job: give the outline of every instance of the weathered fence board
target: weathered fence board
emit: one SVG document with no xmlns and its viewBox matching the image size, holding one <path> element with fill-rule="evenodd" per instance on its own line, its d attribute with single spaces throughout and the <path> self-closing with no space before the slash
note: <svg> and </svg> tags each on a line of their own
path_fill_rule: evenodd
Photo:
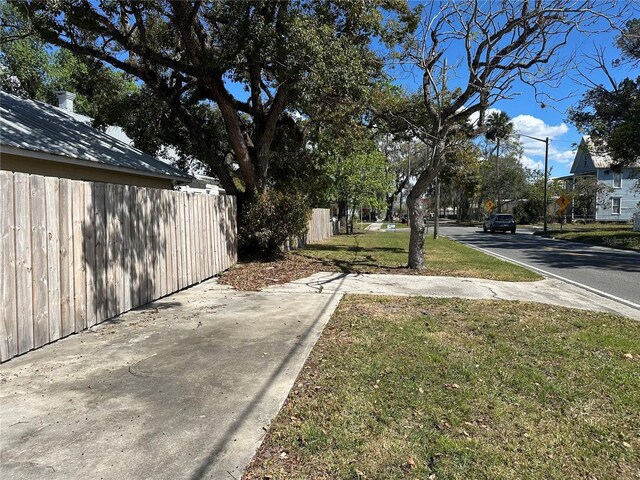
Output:
<svg viewBox="0 0 640 480">
<path fill-rule="evenodd" d="M 60 249 L 59 253 L 60 257 L 60 295 L 61 317 L 61 331 L 60 335 L 64 337 L 74 332 L 75 326 L 74 287 L 73 240 L 72 221 L 73 223 L 72 210 L 71 181 L 66 179 L 60 179 L 59 186 L 59 210 L 60 214 L 59 221 L 60 243 Z"/>
<path fill-rule="evenodd" d="M 87 328 L 86 311 L 86 270 L 84 244 L 84 227 L 85 220 L 84 191 L 84 182 L 78 181 L 72 181 L 73 243 L 74 279 L 74 294 L 75 322 L 74 331 L 77 332 Z"/>
<path fill-rule="evenodd" d="M 91 272 L 95 271 L 96 257 L 96 229 L 94 209 L 93 187 L 93 183 L 86 182 L 83 184 L 84 202 L 84 220 L 82 224 L 85 258 L 85 275 L 84 275 L 86 299 L 85 312 L 86 325 L 89 327 L 96 324 L 95 287 L 95 280 Z"/>
<path fill-rule="evenodd" d="M 193 232 L 186 232 L 186 225 L 192 225 L 192 219 L 190 205 L 191 205 L 189 193 L 183 193 L 184 197 L 183 201 L 185 233 L 185 250 L 187 253 L 185 261 L 186 269 L 186 285 L 193 283 L 192 278 L 192 248 Z"/>
<path fill-rule="evenodd" d="M 307 233 L 299 237 L 290 238 L 283 247 L 286 250 L 294 248 L 298 248 L 310 243 L 318 242 L 333 236 L 333 225 L 332 223 L 329 209 L 316 208 L 312 210 L 308 224 Z M 233 227 L 235 229 L 235 222 Z"/>
<path fill-rule="evenodd" d="M 93 302 L 95 306 L 95 320 L 94 325 L 108 318 L 107 313 L 107 303 L 106 270 L 108 246 L 107 243 L 107 222 L 108 220 L 106 212 L 106 185 L 101 183 L 92 184 L 94 209 L 93 214 L 93 220 L 95 228 L 95 268 L 86 275 L 93 278 L 95 296 Z"/>
<path fill-rule="evenodd" d="M 15 218 L 16 271 L 17 315 L 18 339 L 18 353 L 23 353 L 34 348 L 33 333 L 33 312 L 31 266 L 31 236 L 29 178 L 28 174 L 15 174 L 14 183 Z"/>
<path fill-rule="evenodd" d="M 122 310 L 127 311 L 132 308 L 131 295 L 131 261 L 132 253 L 131 248 L 132 242 L 131 219 L 132 215 L 131 204 L 131 191 L 132 187 L 128 186 L 123 186 L 123 193 L 122 225 L 123 245 L 122 263 L 123 275 L 122 281 L 123 287 L 123 295 Z"/>
<path fill-rule="evenodd" d="M 34 345 L 41 345 L 49 342 L 48 281 L 46 214 L 45 178 L 37 175 L 31 175 L 30 183 L 31 241 L 32 267 L 31 271 L 33 308 L 33 339 Z"/>
<path fill-rule="evenodd" d="M 59 261 L 60 255 L 59 224 L 59 179 L 51 177 L 45 177 L 46 225 L 48 240 L 47 250 L 48 280 L 49 289 L 48 294 L 49 317 L 48 318 L 49 338 L 60 338 L 61 332 L 60 303 Z"/>
<path fill-rule="evenodd" d="M 10 358 L 18 354 L 17 348 L 18 328 L 17 324 L 16 287 L 15 226 L 15 213 L 13 179 L 13 175 L 7 172 L 0 171 L 0 204 L 1 208 L 0 215 L 1 240 L 0 261 L 2 288 L 1 305 L 0 310 L 2 317 L 0 321 L 0 359 Z"/>
<path fill-rule="evenodd" d="M 201 281 L 230 267 L 236 260 L 236 206 L 234 198 L 79 181 L 0 171 L 0 299 L 0 362 L 91 326 L 157 298 Z"/>
</svg>

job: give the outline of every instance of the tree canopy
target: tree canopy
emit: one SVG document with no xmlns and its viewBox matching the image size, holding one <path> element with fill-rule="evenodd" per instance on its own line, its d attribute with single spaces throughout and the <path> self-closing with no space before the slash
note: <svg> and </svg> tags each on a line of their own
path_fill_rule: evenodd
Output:
<svg viewBox="0 0 640 480">
<path fill-rule="evenodd" d="M 137 87 L 130 77 L 107 67 L 93 58 L 72 55 L 71 51 L 47 48 L 46 44 L 36 36 L 30 34 L 28 27 L 9 4 L 2 2 L 0 6 L 0 14 L 4 28 L 0 29 L 0 87 L 5 91 L 56 105 L 56 91 L 63 90 L 73 91 L 76 95 L 75 107 L 78 112 L 93 117 L 100 117 L 117 102 L 136 91 Z"/>
<path fill-rule="evenodd" d="M 153 151 L 164 145 L 175 146 L 184 161 L 196 158 L 218 177 L 227 192 L 238 196 L 240 210 L 248 203 L 261 201 L 264 192 L 275 189 L 285 192 L 302 184 L 306 187 L 297 198 L 306 203 L 309 183 L 317 178 L 318 160 L 308 154 L 309 126 L 312 122 L 345 122 L 359 117 L 375 82 L 382 77 L 383 60 L 371 47 L 371 40 L 394 43 L 416 24 L 405 1 L 353 2 L 309 0 L 291 0 L 274 2 L 231 0 L 215 2 L 152 0 L 143 2 L 99 0 L 16 0 L 11 2 L 21 15 L 22 21 L 46 43 L 109 66 L 136 79 L 141 90 L 122 102 L 114 101 L 108 121 L 122 123 L 140 147 Z"/>
<path fill-rule="evenodd" d="M 217 122 L 224 128 L 234 161 L 227 162 L 215 156 L 204 159 L 231 193 L 253 194 L 269 187 L 269 170 L 276 130 L 283 125 L 294 123 L 295 113 L 334 116 L 345 112 L 367 93 L 372 81 L 381 72 L 382 60 L 368 47 L 372 36 L 391 39 L 395 30 L 385 30 L 382 12 L 376 4 L 308 1 L 257 2 L 247 1 L 200 2 L 172 2 L 163 0 L 136 2 L 65 0 L 52 2 L 31 0 L 15 2 L 16 7 L 27 17 L 32 27 L 46 42 L 104 62 L 139 79 L 151 93 L 163 101 L 162 109 L 170 113 L 171 119 L 189 131 L 214 131 L 208 122 Z M 201 107 L 214 104 L 218 113 L 203 115 Z"/>
<path fill-rule="evenodd" d="M 575 108 L 570 110 L 569 117 L 579 130 L 589 135 L 595 147 L 600 153 L 609 155 L 617 168 L 635 164 L 640 160 L 640 90 L 640 76 L 635 79 L 626 78 L 618 83 L 610 73 L 603 54 L 600 53 L 592 58 L 610 81 L 610 85 L 598 84 L 589 89 Z M 628 62 L 637 64 L 640 60 L 640 18 L 627 22 L 625 29 L 618 38 L 617 43 L 624 55 L 617 63 Z"/>
</svg>

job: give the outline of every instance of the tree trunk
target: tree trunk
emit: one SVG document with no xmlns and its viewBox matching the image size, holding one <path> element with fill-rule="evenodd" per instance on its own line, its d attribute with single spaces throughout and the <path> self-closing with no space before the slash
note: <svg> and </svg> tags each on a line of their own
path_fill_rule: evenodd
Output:
<svg viewBox="0 0 640 480">
<path fill-rule="evenodd" d="M 424 217 L 425 211 L 425 206 L 420 195 L 414 195 L 410 194 L 407 199 L 407 204 L 409 212 L 410 226 L 409 257 L 409 268 L 414 269 L 425 269 L 424 260 L 425 223 Z"/>
<path fill-rule="evenodd" d="M 444 155 L 447 135 L 447 131 L 435 131 L 432 136 L 439 139 L 435 146 L 435 151 L 433 151 L 430 165 L 421 173 L 411 190 L 407 198 L 407 204 L 409 208 L 411 233 L 410 232 L 409 251 L 409 262 L 408 267 L 412 269 L 424 269 L 424 244 L 425 226 L 424 213 L 426 208 L 422 198 L 438 174 L 444 162 Z M 436 223 L 438 213 L 436 210 Z M 436 225 L 434 221 L 434 230 Z"/>
<path fill-rule="evenodd" d="M 346 233 L 347 217 L 347 200 L 338 200 L 338 210 L 339 232 L 341 233 Z"/>
<path fill-rule="evenodd" d="M 392 195 L 387 195 L 386 199 L 387 201 L 387 209 L 385 218 L 385 222 L 389 222 L 389 223 L 393 222 L 393 203 L 394 205 L 396 195 L 394 194 L 390 194 Z"/>
</svg>

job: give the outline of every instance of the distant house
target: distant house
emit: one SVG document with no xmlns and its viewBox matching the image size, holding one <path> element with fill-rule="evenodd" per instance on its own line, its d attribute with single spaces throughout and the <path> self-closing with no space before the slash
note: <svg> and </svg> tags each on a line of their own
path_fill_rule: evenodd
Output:
<svg viewBox="0 0 640 480">
<path fill-rule="evenodd" d="M 572 177 L 571 188 L 575 194 L 572 210 L 573 216 L 586 216 L 589 220 L 602 221 L 630 221 L 639 209 L 640 197 L 640 167 L 636 166 L 615 170 L 611 168 L 612 162 L 608 156 L 597 154 L 589 137 L 583 137 L 570 170 Z"/>
<path fill-rule="evenodd" d="M 64 91 L 59 94 L 60 107 L 56 107 L 37 101 L 26 99 L 1 91 L 0 106 L 0 169 L 4 170 L 79 180 L 102 182 L 168 189 L 189 183 L 193 177 L 133 147 L 121 139 L 116 136 L 101 131 L 89 125 L 85 118 L 73 112 L 74 95 Z"/>
</svg>

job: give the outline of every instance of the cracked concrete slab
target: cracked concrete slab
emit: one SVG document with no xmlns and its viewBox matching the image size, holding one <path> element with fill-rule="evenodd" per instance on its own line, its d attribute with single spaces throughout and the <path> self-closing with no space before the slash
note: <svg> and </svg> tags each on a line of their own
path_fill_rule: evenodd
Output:
<svg viewBox="0 0 640 480">
<path fill-rule="evenodd" d="M 299 293 L 316 291 L 326 294 L 332 294 L 337 291 L 344 293 L 357 293 L 383 295 L 430 296 L 437 297 L 454 297 L 472 299 L 493 299 L 531 301 L 568 307 L 614 313 L 640 320 L 640 310 L 557 279 L 549 278 L 534 282 L 507 282 L 473 278 L 374 274 L 351 274 L 324 272 L 286 284 L 268 287 L 265 291 Z"/>
</svg>

